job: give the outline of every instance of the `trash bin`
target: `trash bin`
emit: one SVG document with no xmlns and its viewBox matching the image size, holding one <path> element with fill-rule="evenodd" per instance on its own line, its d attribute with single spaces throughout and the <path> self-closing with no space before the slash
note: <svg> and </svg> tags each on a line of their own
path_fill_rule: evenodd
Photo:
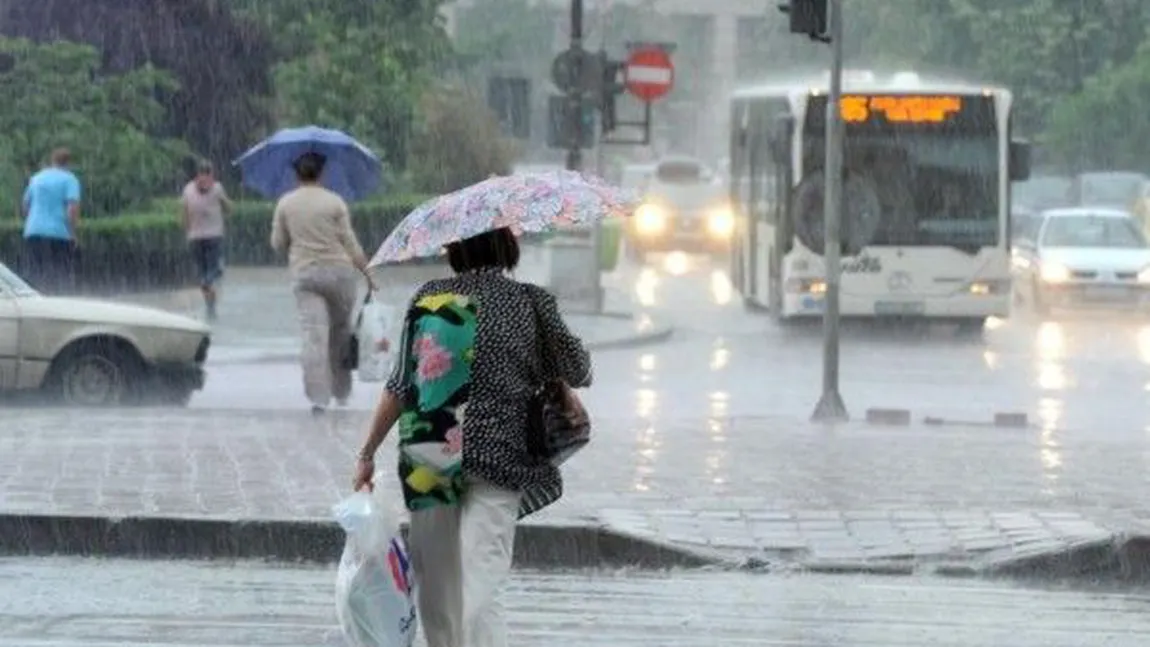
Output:
<svg viewBox="0 0 1150 647">
<path fill-rule="evenodd" d="M 618 218 L 609 218 L 602 221 L 598 251 L 600 271 L 605 272 L 610 272 L 615 270 L 618 264 L 620 252 L 622 233 L 622 220 Z"/>
</svg>

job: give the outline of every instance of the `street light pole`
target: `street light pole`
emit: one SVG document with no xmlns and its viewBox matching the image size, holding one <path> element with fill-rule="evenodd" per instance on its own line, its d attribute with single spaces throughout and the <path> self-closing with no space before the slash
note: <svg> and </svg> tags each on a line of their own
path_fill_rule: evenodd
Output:
<svg viewBox="0 0 1150 647">
<path fill-rule="evenodd" d="M 849 419 L 839 388 L 840 336 L 841 248 L 840 234 L 842 213 L 843 163 L 843 122 L 841 116 L 841 106 L 843 59 L 843 29 L 842 0 L 829 0 L 829 32 L 832 55 L 830 88 L 827 106 L 826 123 L 824 218 L 825 233 L 824 257 L 826 268 L 826 289 L 824 319 L 823 391 L 811 419 L 820 422 L 842 422 Z"/>
</svg>

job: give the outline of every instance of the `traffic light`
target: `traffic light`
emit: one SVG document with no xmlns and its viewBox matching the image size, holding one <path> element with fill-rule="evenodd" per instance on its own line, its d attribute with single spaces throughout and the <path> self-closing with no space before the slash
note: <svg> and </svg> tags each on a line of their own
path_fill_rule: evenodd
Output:
<svg viewBox="0 0 1150 647">
<path fill-rule="evenodd" d="M 549 97 L 548 104 L 548 122 L 547 143 L 549 147 L 563 149 L 568 148 L 573 136 L 570 132 L 570 122 L 568 118 L 570 102 L 567 96 L 558 95 Z M 581 121 L 581 148 L 593 148 L 596 134 L 596 127 L 595 116 L 596 106 L 593 101 L 584 101 L 580 115 Z"/>
<path fill-rule="evenodd" d="M 626 64 L 619 61 L 604 60 L 602 66 L 602 78 L 600 88 L 600 107 L 603 133 L 608 133 L 614 131 L 617 122 L 616 105 L 616 98 L 625 91 L 625 85 L 622 80 L 622 74 Z"/>
<path fill-rule="evenodd" d="M 828 17 L 828 0 L 789 0 L 778 5 L 780 11 L 789 14 L 790 22 L 790 33 L 807 34 L 811 39 L 823 42 L 830 42 L 828 35 L 829 28 Z"/>
</svg>

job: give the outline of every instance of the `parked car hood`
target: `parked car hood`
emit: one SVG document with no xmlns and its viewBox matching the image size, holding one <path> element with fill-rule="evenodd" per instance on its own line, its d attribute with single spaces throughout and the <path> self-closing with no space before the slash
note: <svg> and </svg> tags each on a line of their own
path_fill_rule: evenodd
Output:
<svg viewBox="0 0 1150 647">
<path fill-rule="evenodd" d="M 153 308 L 89 299 L 43 296 L 34 296 L 18 299 L 22 318 L 35 318 L 82 323 L 94 323 L 110 325 L 177 330 L 193 333 L 207 333 L 211 330 L 206 324 L 188 317 Z"/>
<path fill-rule="evenodd" d="M 1061 264 L 1073 269 L 1088 269 L 1102 271 L 1139 271 L 1150 265 L 1150 249 L 1094 248 L 1043 248 L 1041 252 L 1042 260 Z"/>
</svg>

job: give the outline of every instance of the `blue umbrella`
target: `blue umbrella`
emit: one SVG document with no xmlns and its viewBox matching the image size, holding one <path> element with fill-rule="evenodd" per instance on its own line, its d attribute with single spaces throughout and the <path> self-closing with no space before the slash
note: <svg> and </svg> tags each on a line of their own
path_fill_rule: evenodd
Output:
<svg viewBox="0 0 1150 647">
<path fill-rule="evenodd" d="M 382 163 L 377 155 L 350 136 L 340 131 L 312 126 L 283 129 L 250 149 L 234 162 L 242 169 L 244 185 L 269 198 L 275 199 L 296 187 L 297 181 L 293 164 L 301 155 L 311 152 L 322 154 L 327 159 L 322 178 L 323 185 L 350 201 L 363 199 L 378 189 L 381 182 Z"/>
</svg>

